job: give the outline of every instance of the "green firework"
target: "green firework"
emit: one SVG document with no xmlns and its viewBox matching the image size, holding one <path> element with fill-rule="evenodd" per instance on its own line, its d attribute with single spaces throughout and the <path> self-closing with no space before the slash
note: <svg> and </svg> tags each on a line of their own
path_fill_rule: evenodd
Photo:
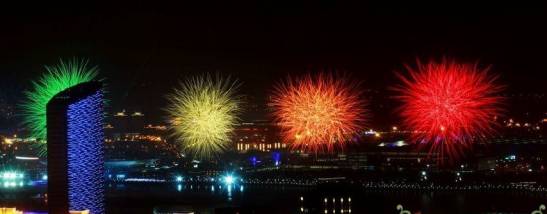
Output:
<svg viewBox="0 0 547 214">
<path fill-rule="evenodd" d="M 90 67 L 87 60 L 81 60 L 73 59 L 65 63 L 62 59 L 57 65 L 51 66 L 44 66 L 47 72 L 43 73 L 39 80 L 32 82 L 32 89 L 24 92 L 25 100 L 21 107 L 23 119 L 23 125 L 29 129 L 31 136 L 37 138 L 39 142 L 45 143 L 45 139 L 47 139 L 46 120 L 46 111 L 47 103 L 58 93 L 66 89 L 81 83 L 94 80 L 98 74 L 98 68 L 95 66 Z M 46 152 L 44 144 L 41 145 L 40 152 L 43 156 Z"/>
<path fill-rule="evenodd" d="M 168 97 L 170 103 L 166 110 L 171 124 L 171 128 L 173 135 L 178 142 L 182 144 L 184 150 L 192 154 L 199 159 L 209 159 L 225 150 L 230 140 L 231 134 L 238 120 L 237 116 L 240 111 L 240 98 L 234 94 L 238 84 L 230 79 L 214 78 L 208 75 L 193 78 L 181 83 L 180 88 L 175 89 Z"/>
</svg>

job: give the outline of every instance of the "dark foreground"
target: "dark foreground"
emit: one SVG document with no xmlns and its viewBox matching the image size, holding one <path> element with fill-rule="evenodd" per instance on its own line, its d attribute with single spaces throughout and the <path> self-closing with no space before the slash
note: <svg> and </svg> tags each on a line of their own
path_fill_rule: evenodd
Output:
<svg viewBox="0 0 547 214">
<path fill-rule="evenodd" d="M 172 212 L 190 210 L 200 213 L 257 213 L 261 214 L 288 213 L 388 213 L 400 214 L 400 209 L 409 210 L 413 214 L 449 214 L 524 213 L 528 214 L 537 209 L 542 204 L 547 204 L 547 194 L 521 191 L 495 191 L 491 192 L 477 191 L 449 191 L 387 190 L 376 189 L 372 190 L 349 185 L 333 184 L 314 186 L 254 186 L 250 185 L 242 186 L 236 184 L 231 186 L 215 185 L 196 185 L 171 183 L 151 184 L 119 184 L 109 186 L 107 198 L 107 209 L 109 214 L 146 214 Z M 25 210 L 44 210 L 45 206 L 43 200 L 36 196 L 46 188 L 34 189 L 17 191 L 2 191 L 0 201 L 2 206 L 16 206 Z"/>
</svg>

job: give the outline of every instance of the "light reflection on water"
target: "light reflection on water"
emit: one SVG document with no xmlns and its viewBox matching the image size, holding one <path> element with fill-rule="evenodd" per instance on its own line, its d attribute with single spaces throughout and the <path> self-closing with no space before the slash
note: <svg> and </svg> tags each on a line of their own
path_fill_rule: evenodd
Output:
<svg viewBox="0 0 547 214">
<path fill-rule="evenodd" d="M 132 213 L 141 214 L 150 213 L 155 206 L 192 206 L 199 204 L 209 207 L 233 207 L 245 209 L 252 209 L 256 213 L 357 213 L 398 213 L 396 207 L 400 204 L 413 213 L 420 212 L 424 214 L 431 213 L 456 214 L 483 213 L 529 213 L 533 210 L 537 210 L 539 205 L 545 202 L 546 195 L 527 193 L 495 192 L 430 192 L 408 191 L 372 191 L 360 188 L 341 188 L 337 186 L 330 188 L 315 187 L 247 185 L 232 184 L 231 186 L 219 184 L 166 183 L 160 184 L 123 184 L 119 183 L 110 185 L 107 191 L 107 204 L 110 208 L 109 213 L 126 213 L 130 208 Z M 38 210 L 44 205 L 33 205 L 33 198 L 37 193 L 22 194 L 11 191 L 0 191 L 0 201 L 17 201 L 32 209 Z M 24 199 L 28 199 L 28 203 L 23 203 Z M 39 192 L 46 192 L 44 188 Z M 117 209 L 121 206 L 125 209 Z"/>
<path fill-rule="evenodd" d="M 317 200 L 322 201 L 321 205 L 319 210 L 322 210 L 322 213 L 326 214 L 331 213 L 352 213 L 352 206 L 351 197 L 340 197 L 338 201 L 334 196 L 331 201 L 327 196 L 321 200 L 316 197 L 308 198 L 301 195 L 299 199 L 300 203 L 299 213 L 310 213 L 315 210 L 313 206 L 317 206 Z M 308 201 L 311 200 L 311 203 Z"/>
<path fill-rule="evenodd" d="M 207 185 L 182 184 L 178 183 L 173 187 L 177 192 L 181 193 L 186 191 L 195 192 L 203 192 L 208 189 L 210 193 L 214 195 L 219 194 L 225 194 L 227 201 L 231 201 L 233 196 L 233 192 L 237 192 L 241 193 L 245 191 L 245 186 L 240 184 L 220 185 L 219 184 Z M 122 184 L 117 184 L 113 185 L 109 185 L 110 188 L 123 191 L 126 185 Z"/>
<path fill-rule="evenodd" d="M 228 200 L 231 201 L 232 199 L 232 185 L 228 185 L 227 188 L 227 192 Z"/>
</svg>

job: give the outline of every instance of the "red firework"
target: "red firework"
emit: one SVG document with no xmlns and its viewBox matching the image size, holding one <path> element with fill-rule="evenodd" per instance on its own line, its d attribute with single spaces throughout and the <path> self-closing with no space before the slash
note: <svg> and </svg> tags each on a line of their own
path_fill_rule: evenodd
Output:
<svg viewBox="0 0 547 214">
<path fill-rule="evenodd" d="M 413 131 L 414 141 L 421 143 L 431 143 L 431 151 L 437 152 L 441 155 L 446 154 L 453 157 L 458 155 L 459 151 L 471 143 L 492 133 L 495 116 L 501 113 L 500 104 L 502 97 L 495 95 L 501 91 L 502 87 L 494 83 L 497 78 L 488 74 L 489 68 L 479 69 L 476 64 L 459 64 L 453 61 L 444 60 L 440 63 L 432 62 L 425 64 L 418 63 L 417 70 L 406 66 L 410 74 L 409 78 L 399 76 L 404 85 L 396 90 L 402 93 L 399 97 L 403 103 L 400 112 L 406 126 Z"/>
<path fill-rule="evenodd" d="M 354 134 L 361 129 L 365 118 L 364 102 L 359 98 L 361 93 L 355 85 L 343 78 L 336 78 L 331 75 L 320 74 L 315 76 L 308 75 L 300 79 L 293 80 L 289 78 L 287 81 L 277 86 L 273 96 L 271 105 L 274 107 L 274 117 L 282 129 L 283 137 L 287 142 L 290 142 L 293 149 L 301 149 L 307 151 L 333 151 L 334 146 L 338 145 L 342 146 Z"/>
</svg>

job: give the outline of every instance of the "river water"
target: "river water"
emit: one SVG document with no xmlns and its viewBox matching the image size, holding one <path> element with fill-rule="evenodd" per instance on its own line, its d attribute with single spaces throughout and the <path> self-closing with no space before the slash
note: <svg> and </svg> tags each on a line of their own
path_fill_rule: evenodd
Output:
<svg viewBox="0 0 547 214">
<path fill-rule="evenodd" d="M 547 194 L 518 191 L 491 192 L 447 191 L 387 190 L 376 189 L 372 190 L 361 187 L 340 185 L 299 186 L 263 185 L 227 185 L 160 183 L 153 184 L 147 183 L 133 183 L 131 184 L 112 184 L 108 186 L 106 206 L 109 214 L 149 214 L 161 211 L 172 211 L 193 210 L 199 213 L 255 213 L 260 214 L 321 213 L 388 213 L 399 214 L 398 205 L 414 214 L 472 214 L 515 213 L 530 214 L 542 204 L 547 204 Z M 37 196 L 45 191 L 45 187 L 17 191 L 0 191 L 0 206 L 16 206 L 25 210 L 45 210 L 47 206 L 44 201 Z"/>
<path fill-rule="evenodd" d="M 512 192 L 508 191 L 499 192 L 427 191 L 372 190 L 359 187 L 338 185 L 304 187 L 300 186 L 243 186 L 235 185 L 231 187 L 219 185 L 193 185 L 162 184 L 158 185 L 127 185 L 110 188 L 108 206 L 111 213 L 125 213 L 129 208 L 136 213 L 152 213 L 153 210 L 190 208 L 194 210 L 199 210 L 203 213 L 233 213 L 237 211 L 244 213 L 374 213 L 400 213 L 396 206 L 401 205 L 403 210 L 407 210 L 412 213 L 429 214 L 462 214 L 485 213 L 530 213 L 542 204 L 547 204 L 547 197 L 546 193 Z"/>
</svg>

